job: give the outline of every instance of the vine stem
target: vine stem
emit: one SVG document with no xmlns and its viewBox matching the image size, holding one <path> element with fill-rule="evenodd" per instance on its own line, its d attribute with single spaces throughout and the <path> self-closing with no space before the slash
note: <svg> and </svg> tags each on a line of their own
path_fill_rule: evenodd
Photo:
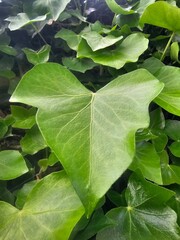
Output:
<svg viewBox="0 0 180 240">
<path fill-rule="evenodd" d="M 164 59 L 167 51 L 175 34 L 174 31 L 171 35 L 171 37 L 170 37 L 168 42 L 164 50 L 160 60 L 163 62 Z"/>
<path fill-rule="evenodd" d="M 41 38 L 46 45 L 47 45 L 47 43 L 43 36 L 41 34 L 38 30 L 36 26 L 32 23 L 31 23 L 36 32 Z"/>
</svg>

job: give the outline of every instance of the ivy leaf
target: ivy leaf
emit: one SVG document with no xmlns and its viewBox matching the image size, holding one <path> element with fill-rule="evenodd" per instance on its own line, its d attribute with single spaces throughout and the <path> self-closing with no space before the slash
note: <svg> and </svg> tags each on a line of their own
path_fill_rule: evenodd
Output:
<svg viewBox="0 0 180 240">
<path fill-rule="evenodd" d="M 141 170 L 142 173 L 144 177 L 150 180 L 159 184 L 162 184 L 161 168 L 160 163 L 160 159 L 153 145 L 147 142 L 142 142 L 144 143 L 139 143 L 136 148 L 136 154 L 132 163 L 130 166 L 130 169 L 135 171 L 137 169 Z"/>
<path fill-rule="evenodd" d="M 18 151 L 12 150 L 3 150 L 5 151 L 0 151 L 0 180 L 8 180 L 16 178 L 22 175 L 27 172 L 28 172 L 28 169 L 24 160 L 22 156 Z"/>
<path fill-rule="evenodd" d="M 62 59 L 63 65 L 64 65 L 69 69 L 74 71 L 78 71 L 79 72 L 84 73 L 88 70 L 92 69 L 94 67 L 98 65 L 95 63 L 90 59 L 79 59 L 71 57 L 65 57 L 63 58 Z"/>
<path fill-rule="evenodd" d="M 109 84 L 95 93 L 89 91 L 65 68 L 58 64 L 50 63 L 37 65 L 25 75 L 12 96 L 11 101 L 16 102 L 20 102 L 35 106 L 39 108 L 37 119 L 38 125 L 43 135 L 47 142 L 61 162 L 69 176 L 85 207 L 88 215 L 92 212 L 95 206 L 112 184 L 125 171 L 132 161 L 134 153 L 134 136 L 137 129 L 143 127 L 147 127 L 149 122 L 148 115 L 148 105 L 152 100 L 161 90 L 163 85 L 145 70 L 141 69 L 121 76 L 117 78 Z"/>
<path fill-rule="evenodd" d="M 5 19 L 5 20 L 10 22 L 8 26 L 8 28 L 12 31 L 20 29 L 20 28 L 33 23 L 35 22 L 44 21 L 46 19 L 46 15 L 39 16 L 33 19 L 30 19 L 26 13 L 18 13 L 17 16 L 12 16 Z"/>
<path fill-rule="evenodd" d="M 140 23 L 142 27 L 145 23 L 168 29 L 169 31 L 180 33 L 180 10 L 179 8 L 168 3 L 163 1 L 158 1 L 148 6 L 144 12 L 140 20 Z"/>
<path fill-rule="evenodd" d="M 84 209 L 71 184 L 64 172 L 57 172 L 49 175 L 35 185 L 35 186 L 28 196 L 23 208 L 21 211 L 7 203 L 3 202 L 0 202 L 0 235 L 2 239 L 12 239 L 31 240 L 33 236 L 33 240 L 45 239 L 50 240 L 52 239 L 67 240 L 71 232 L 75 225 L 84 213 Z"/>
<path fill-rule="evenodd" d="M 130 178 L 126 192 L 126 200 L 129 206 L 116 208 L 107 213 L 107 217 L 114 221 L 114 226 L 109 227 L 99 232 L 96 239 L 99 240 L 122 240 L 126 239 L 137 240 L 142 240 L 146 239 L 148 240 L 157 239 L 172 240 L 178 240 L 180 236 L 180 230 L 176 222 L 177 217 L 174 211 L 170 208 L 165 206 L 163 203 L 167 202 L 174 194 L 173 192 L 164 188 L 158 186 L 146 181 L 142 178 L 137 177 L 137 175 L 134 175 Z"/>
<path fill-rule="evenodd" d="M 27 48 L 24 48 L 23 51 L 25 53 L 28 60 L 28 61 L 34 65 L 41 63 L 45 63 L 46 62 L 49 60 L 49 55 L 51 48 L 49 45 L 44 45 L 39 51 L 35 51 L 31 49 Z"/>
<path fill-rule="evenodd" d="M 122 7 L 118 4 L 117 4 L 115 0 L 105 0 L 106 2 L 106 3 L 111 10 L 113 12 L 117 14 L 122 14 L 126 15 L 134 13 L 134 10 L 131 10 L 131 7 L 124 8 Z"/>
<path fill-rule="evenodd" d="M 108 48 L 99 50 L 95 52 L 92 51 L 92 50 L 84 39 L 82 39 L 80 43 L 78 48 L 77 57 L 82 58 L 90 58 L 96 63 L 97 63 L 111 67 L 118 69 L 122 67 L 128 62 L 136 62 L 141 54 L 147 49 L 148 45 L 148 39 L 145 38 L 142 34 L 138 33 L 134 33 L 125 38 L 114 50 Z"/>
<path fill-rule="evenodd" d="M 180 69 L 176 67 L 167 66 L 163 66 L 159 71 L 154 74 L 159 80 L 165 84 L 165 86 L 161 93 L 158 96 L 154 101 L 160 106 L 169 112 L 176 115 L 180 116 L 180 80 L 179 82 L 180 76 Z"/>
<path fill-rule="evenodd" d="M 47 147 L 47 145 L 44 140 L 44 139 L 41 134 L 37 126 L 37 124 L 27 131 L 26 135 L 22 138 L 20 142 L 22 149 L 23 152 L 29 154 L 33 155 L 34 154 L 43 149 L 46 147 Z"/>
<path fill-rule="evenodd" d="M 100 36 L 102 35 L 95 31 L 91 31 L 82 35 L 82 38 L 86 40 L 88 44 L 91 48 L 93 51 L 97 51 L 98 50 L 103 49 L 112 45 L 119 41 L 123 38 L 123 36 L 115 37 L 117 36 L 110 35 L 104 36 L 106 37 Z"/>
<path fill-rule="evenodd" d="M 39 7 L 47 9 L 48 12 L 50 12 L 51 16 L 54 21 L 56 21 L 62 12 L 63 12 L 67 5 L 70 1 L 71 0 L 35 0 L 33 4 L 34 8 Z"/>
</svg>

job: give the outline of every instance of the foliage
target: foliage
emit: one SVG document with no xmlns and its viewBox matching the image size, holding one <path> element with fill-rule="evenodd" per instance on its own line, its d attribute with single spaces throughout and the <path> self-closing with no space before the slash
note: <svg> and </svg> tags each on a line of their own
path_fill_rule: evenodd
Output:
<svg viewBox="0 0 180 240">
<path fill-rule="evenodd" d="M 78 1 L 2 0 L 0 6 L 0 47 L 0 178 L 0 239 L 43 239 L 81 240 L 96 239 L 100 240 L 109 239 L 115 240 L 156 239 L 175 240 L 180 238 L 180 203 L 179 199 L 180 177 L 180 82 L 179 55 L 180 29 L 179 22 L 180 14 L 180 1 L 149 1 L 143 0 L 121 1 L 110 0 Z"/>
</svg>

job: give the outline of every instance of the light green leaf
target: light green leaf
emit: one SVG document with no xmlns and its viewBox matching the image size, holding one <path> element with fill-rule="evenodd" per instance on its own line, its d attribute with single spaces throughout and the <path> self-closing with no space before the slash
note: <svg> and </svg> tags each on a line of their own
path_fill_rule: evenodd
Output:
<svg viewBox="0 0 180 240">
<path fill-rule="evenodd" d="M 149 5 L 154 3 L 156 1 L 154 0 L 141 0 L 137 2 L 140 2 L 136 5 L 138 6 L 135 6 L 134 10 L 135 8 L 135 12 L 138 12 L 141 16 L 144 11 Z"/>
<path fill-rule="evenodd" d="M 70 1 L 71 0 L 35 0 L 33 4 L 34 8 L 39 7 L 47 9 L 48 12 L 50 12 L 51 16 L 54 21 L 56 21 L 62 12 L 63 12 L 67 5 Z"/>
<path fill-rule="evenodd" d="M 84 209 L 71 184 L 64 172 L 57 172 L 59 173 L 54 173 L 46 177 L 35 185 L 35 186 L 28 196 L 25 204 L 22 210 L 19 210 L 5 202 L 0 202 L 0 235 L 2 239 L 38 240 L 40 239 L 49 240 L 68 240 L 70 234 L 75 225 L 79 220 L 84 213 Z"/>
<path fill-rule="evenodd" d="M 123 14 L 125 15 L 134 13 L 134 10 L 131 10 L 131 7 L 125 8 L 122 7 L 118 4 L 117 4 L 115 0 L 105 0 L 106 2 L 106 3 L 111 10 L 113 12 L 117 14 Z"/>
<path fill-rule="evenodd" d="M 78 48 L 78 46 L 81 40 L 81 36 L 70 30 L 62 28 L 59 32 L 56 33 L 55 38 L 60 38 L 66 41 L 69 47 L 74 50 L 76 51 Z"/>
<path fill-rule="evenodd" d="M 0 139 L 4 137 L 4 136 L 8 130 L 8 127 L 5 121 L 5 120 L 0 118 Z"/>
<path fill-rule="evenodd" d="M 49 60 L 49 56 L 51 48 L 49 45 L 44 45 L 39 51 L 35 51 L 33 50 L 28 48 L 24 48 L 23 51 L 25 53 L 28 60 L 28 61 L 34 65 L 41 63 L 44 63 L 48 61 Z"/>
<path fill-rule="evenodd" d="M 98 50 L 103 49 L 112 45 L 119 41 L 124 37 L 122 36 L 117 37 L 112 35 L 108 35 L 104 37 L 102 35 L 95 31 L 91 31 L 82 35 L 82 38 L 86 40 L 89 46 L 90 46 L 93 51 L 97 51 Z"/>
<path fill-rule="evenodd" d="M 79 59 L 71 57 L 65 57 L 63 58 L 62 59 L 63 65 L 64 65 L 69 69 L 75 71 L 81 72 L 84 73 L 88 70 L 92 69 L 94 67 L 98 65 L 95 63 L 90 59 Z"/>
<path fill-rule="evenodd" d="M 163 90 L 158 96 L 155 100 L 156 103 L 167 111 L 173 114 L 180 116 L 180 80 L 179 82 L 180 76 L 180 69 L 176 67 L 167 66 L 163 66 L 159 71 L 155 73 L 155 75 L 159 80 L 165 84 L 165 86 Z"/>
<path fill-rule="evenodd" d="M 17 54 L 17 53 L 16 49 L 10 46 L 6 45 L 4 45 L 0 44 L 0 52 L 1 52 L 5 53 L 9 55 L 16 56 Z"/>
<path fill-rule="evenodd" d="M 145 23 L 168 29 L 169 31 L 180 33 L 180 10 L 178 7 L 174 6 L 171 5 L 164 1 L 158 1 L 153 4 L 149 5 L 144 12 L 140 20 L 140 24 L 143 26 Z"/>
<path fill-rule="evenodd" d="M 3 150 L 5 151 L 0 151 L 0 180 L 8 180 L 16 178 L 22 175 L 27 172 L 28 172 L 28 169 L 24 160 L 22 156 L 18 151 L 12 150 Z"/>
<path fill-rule="evenodd" d="M 25 75 L 12 96 L 11 101 L 16 102 L 18 101 L 38 107 L 37 122 L 42 133 L 47 142 L 61 162 L 69 176 L 81 199 L 85 206 L 88 215 L 92 212 L 100 198 L 102 197 L 112 184 L 127 168 L 132 161 L 134 153 L 134 136 L 137 129 L 148 126 L 148 105 L 152 100 L 161 90 L 163 85 L 145 70 L 141 69 L 121 76 L 117 78 L 109 84 L 95 93 L 89 91 L 65 68 L 58 64 L 50 63 L 37 65 Z"/>
<path fill-rule="evenodd" d="M 179 46 L 178 42 L 173 42 L 170 47 L 170 56 L 173 61 L 177 61 L 178 63 L 179 59 L 178 57 L 179 53 Z"/>
<path fill-rule="evenodd" d="M 132 163 L 130 166 L 130 169 L 135 171 L 137 169 L 141 170 L 143 176 L 149 180 L 150 180 L 159 184 L 162 184 L 161 168 L 160 163 L 160 159 L 153 145 L 147 142 L 142 142 L 144 143 L 139 143 L 136 148 L 136 154 Z"/>
<path fill-rule="evenodd" d="M 180 157 L 180 142 L 173 142 L 169 147 L 170 150 L 173 155 L 177 157 Z"/>
<path fill-rule="evenodd" d="M 15 121 L 12 126 L 15 128 L 28 129 L 32 128 L 36 121 L 35 120 L 36 109 L 35 108 L 31 108 L 29 109 L 19 106 L 12 105 L 11 108 L 11 112 L 13 117 Z"/>
<path fill-rule="evenodd" d="M 148 182 L 141 178 L 140 179 L 135 175 L 130 178 L 126 192 L 126 199 L 128 206 L 126 207 L 121 207 L 113 209 L 105 215 L 114 222 L 114 226 L 109 227 L 99 232 L 96 239 L 99 240 L 122 240 L 126 239 L 131 240 L 152 240 L 156 240 L 160 239 L 167 240 L 178 240 L 180 236 L 180 230 L 176 222 L 177 218 L 176 213 L 170 208 L 162 204 L 166 202 L 175 194 L 171 191 Z"/>
<path fill-rule="evenodd" d="M 8 28 L 12 31 L 20 29 L 20 28 L 33 23 L 35 22 L 44 21 L 46 19 L 46 15 L 39 16 L 33 19 L 30 19 L 26 13 L 18 13 L 17 16 L 12 16 L 5 19 L 5 20 L 10 22 L 8 26 Z"/>
<path fill-rule="evenodd" d="M 165 66 L 160 60 L 154 57 L 151 57 L 147 59 L 143 62 L 144 63 L 140 65 L 141 68 L 145 68 L 146 69 L 152 74 L 154 74 L 164 66 Z"/>
<path fill-rule="evenodd" d="M 163 151 L 160 156 L 161 160 L 161 168 L 163 183 L 165 185 L 169 185 L 175 183 L 176 183 L 180 184 L 180 166 L 172 165 L 174 164 L 169 164 L 169 157 L 166 151 Z"/>
<path fill-rule="evenodd" d="M 94 62 L 111 67 L 118 69 L 124 66 L 125 63 L 130 62 L 136 62 L 141 54 L 147 49 L 148 45 L 148 39 L 145 38 L 142 34 L 138 33 L 134 33 L 125 38 L 122 43 L 121 43 L 114 49 L 113 50 L 108 48 L 100 50 L 93 52 L 91 48 L 90 48 L 85 40 L 81 40 L 80 44 L 79 45 L 77 55 L 79 58 L 83 58 L 83 57 L 87 58 L 91 58 Z"/>
<path fill-rule="evenodd" d="M 173 198 L 169 200 L 168 204 L 177 214 L 178 220 L 177 218 L 177 222 L 180 226 L 180 185 L 174 185 L 170 186 L 170 189 L 176 193 L 176 194 Z"/>
<path fill-rule="evenodd" d="M 26 135 L 22 138 L 20 142 L 22 149 L 23 152 L 29 154 L 33 155 L 34 154 L 43 149 L 46 147 L 47 147 L 47 145 L 44 140 L 44 139 L 37 126 L 38 125 L 36 125 L 31 128 L 31 129 L 27 131 Z"/>
</svg>

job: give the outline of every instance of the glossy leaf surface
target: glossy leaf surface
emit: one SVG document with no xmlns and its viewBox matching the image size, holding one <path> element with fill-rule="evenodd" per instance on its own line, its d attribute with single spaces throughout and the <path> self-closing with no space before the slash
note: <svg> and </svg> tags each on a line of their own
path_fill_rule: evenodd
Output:
<svg viewBox="0 0 180 240">
<path fill-rule="evenodd" d="M 134 153 L 134 135 L 137 129 L 141 127 L 147 127 L 149 121 L 147 112 L 149 104 L 152 100 L 161 90 L 163 85 L 145 70 L 138 70 L 119 77 L 95 93 L 89 91 L 65 68 L 57 64 L 50 63 L 38 65 L 26 74 L 20 83 L 10 101 L 18 101 L 38 107 L 37 121 L 41 131 L 48 144 L 53 150 L 60 160 L 63 165 L 86 208 L 88 214 L 90 214 L 99 200 L 105 193 L 111 185 L 127 168 L 132 161 Z"/>
<path fill-rule="evenodd" d="M 64 172 L 57 172 L 59 173 L 54 173 L 48 176 L 36 184 L 35 186 L 28 196 L 25 204 L 22 210 L 18 210 L 18 209 L 9 204 L 4 202 L 0 202 L 0 235 L 2 239 L 13 239 L 30 240 L 32 239 L 37 240 L 41 239 L 48 240 L 67 240 L 73 228 L 78 221 L 84 213 L 84 209 L 71 184 Z"/>
<path fill-rule="evenodd" d="M 28 171 L 25 161 L 22 156 L 18 151 L 12 150 L 5 150 L 0 152 L 0 180 L 8 180 L 16 178 L 22 175 Z"/>
</svg>

